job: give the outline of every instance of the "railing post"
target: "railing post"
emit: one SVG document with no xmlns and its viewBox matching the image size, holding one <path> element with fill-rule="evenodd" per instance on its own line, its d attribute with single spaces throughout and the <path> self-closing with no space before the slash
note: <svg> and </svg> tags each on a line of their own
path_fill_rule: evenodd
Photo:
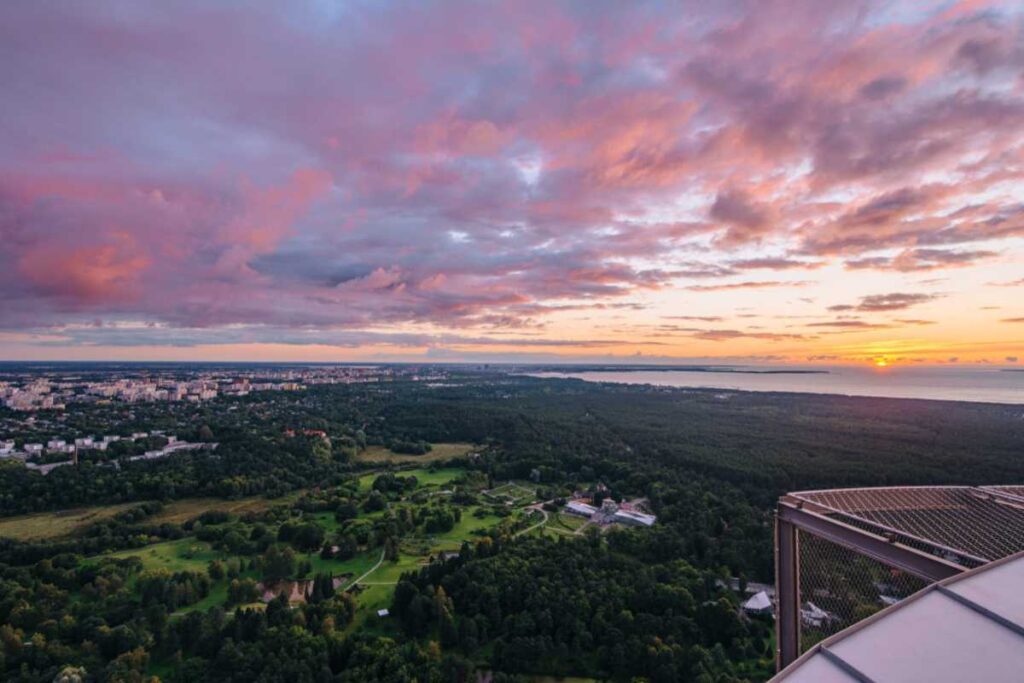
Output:
<svg viewBox="0 0 1024 683">
<path fill-rule="evenodd" d="M 800 629 L 799 552 L 797 529 L 793 524 L 783 520 L 776 513 L 775 522 L 776 594 L 776 665 L 779 672 L 799 656 Z"/>
</svg>

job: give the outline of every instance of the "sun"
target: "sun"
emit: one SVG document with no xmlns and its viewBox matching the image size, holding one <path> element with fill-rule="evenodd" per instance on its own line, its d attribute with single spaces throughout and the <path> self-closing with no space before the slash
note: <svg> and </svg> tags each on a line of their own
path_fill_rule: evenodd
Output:
<svg viewBox="0 0 1024 683">
<path fill-rule="evenodd" d="M 887 367 L 888 365 L 888 361 L 884 358 L 880 358 L 875 360 L 875 366 L 881 368 Z"/>
</svg>

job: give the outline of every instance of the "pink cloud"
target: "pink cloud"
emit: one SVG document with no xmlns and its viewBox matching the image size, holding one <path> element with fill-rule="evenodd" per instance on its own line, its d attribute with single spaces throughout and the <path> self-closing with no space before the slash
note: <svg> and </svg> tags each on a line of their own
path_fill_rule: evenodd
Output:
<svg viewBox="0 0 1024 683">
<path fill-rule="evenodd" d="M 681 11 L 625 3 L 595 7 L 533 2 L 353 6 L 336 16 L 317 3 L 210 5 L 188 1 L 121 12 L 77 4 L 10 3 L 0 7 L 0 61 L 8 96 L 0 115 L 0 318 L 6 326 L 48 326 L 69 316 L 138 318 L 180 326 L 272 325 L 323 330 L 425 321 L 449 326 L 529 325 L 568 306 L 613 306 L 643 292 L 677 287 L 692 293 L 805 286 L 775 278 L 718 284 L 715 280 L 749 271 L 822 270 L 827 264 L 900 272 L 970 268 L 1002 253 L 1006 240 L 1024 235 L 1024 208 L 1009 194 L 989 190 L 1024 180 L 1024 101 L 1020 17 L 1012 3 L 961 3 L 945 8 L 797 0 L 736 5 L 685 3 Z M 851 309 L 916 302 L 863 299 Z"/>
<path fill-rule="evenodd" d="M 774 288 L 779 287 L 802 287 L 811 284 L 807 281 L 744 281 L 744 282 L 720 284 L 721 285 L 694 285 L 687 288 L 692 291 L 706 292 L 751 289 Z"/>
<path fill-rule="evenodd" d="M 140 277 L 151 262 L 149 258 L 115 245 L 67 249 L 51 246 L 35 249 L 22 254 L 18 263 L 18 269 L 21 275 L 41 290 L 70 303 L 74 307 L 86 306 L 95 302 L 131 299 Z"/>
</svg>

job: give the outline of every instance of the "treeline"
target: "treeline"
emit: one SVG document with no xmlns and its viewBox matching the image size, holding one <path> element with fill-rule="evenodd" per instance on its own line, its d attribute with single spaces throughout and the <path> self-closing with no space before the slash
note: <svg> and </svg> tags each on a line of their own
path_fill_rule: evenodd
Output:
<svg viewBox="0 0 1024 683">
<path fill-rule="evenodd" d="M 859 485 L 1018 482 L 1024 479 L 1024 424 L 1018 408 L 969 404 L 665 389 L 488 375 L 457 378 L 449 388 L 409 382 L 314 387 L 300 394 L 238 399 L 231 406 L 175 407 L 164 425 L 208 425 L 218 450 L 126 465 L 120 471 L 107 467 L 58 468 L 46 478 L 17 466 L 0 466 L 0 512 L 9 513 L 78 505 L 205 496 L 277 495 L 300 488 L 311 489 L 296 503 L 238 519 L 215 511 L 183 524 L 151 524 L 159 505 L 140 505 L 69 539 L 32 543 L 0 542 L 0 678 L 17 681 L 52 680 L 71 662 L 100 681 L 142 681 L 155 665 L 169 681 L 470 681 L 481 666 L 499 682 L 524 674 L 590 675 L 620 681 L 732 681 L 764 679 L 770 672 L 770 624 L 740 617 L 737 597 L 720 587 L 730 577 L 771 580 L 771 508 L 778 495 L 790 489 Z M 401 473 L 383 473 L 364 491 L 352 475 L 351 452 L 368 444 L 397 445 L 455 441 L 489 445 L 466 476 L 481 486 L 510 479 L 533 480 L 544 498 L 565 498 L 580 488 L 619 500 L 643 497 L 659 518 L 656 526 L 562 541 L 512 538 L 508 522 L 451 558 L 401 578 L 391 607 L 402 635 L 375 637 L 389 626 L 371 615 L 368 629 L 345 635 L 354 610 L 351 596 L 335 592 L 330 574 L 315 574 L 306 554 L 343 558 L 373 548 L 397 558 L 402 537 L 448 530 L 478 497 L 460 485 L 457 495 L 427 498 Z M 86 559 L 81 556 L 192 535 L 231 557 L 210 563 L 207 572 L 145 573 L 137 560 Z M 279 597 L 263 611 L 245 608 L 268 582 L 312 576 L 308 602 L 291 608 Z M 194 609 L 206 591 L 225 586 L 231 611 Z M 285 430 L 325 430 L 331 440 L 287 435 Z M 333 514 L 337 529 L 326 533 L 311 515 Z"/>
<path fill-rule="evenodd" d="M 7 515 L 94 504 L 98 502 L 113 504 L 133 501 L 162 500 L 209 496 L 227 498 L 261 495 L 276 497 L 300 488 L 340 482 L 353 469 L 342 459 L 316 449 L 311 439 L 278 437 L 275 441 L 242 435 L 234 440 L 222 442 L 215 451 L 182 452 L 162 459 L 121 463 L 119 467 L 89 463 L 56 468 L 47 475 L 23 467 L 20 463 L 0 462 L 0 514 Z"/>
<path fill-rule="evenodd" d="M 612 677 L 618 680 L 642 675 L 655 683 L 731 680 L 768 673 L 751 662 L 770 662 L 770 623 L 740 618 L 735 595 L 718 587 L 714 572 L 699 572 L 681 559 L 651 563 L 605 548 L 597 536 L 588 540 L 526 539 L 503 548 L 484 542 L 473 548 L 465 544 L 458 558 L 433 564 L 414 575 L 405 575 L 396 588 L 392 609 L 410 637 L 437 637 L 442 646 L 473 655 L 483 644 L 491 643 L 490 666 L 508 672 Z"/>
</svg>

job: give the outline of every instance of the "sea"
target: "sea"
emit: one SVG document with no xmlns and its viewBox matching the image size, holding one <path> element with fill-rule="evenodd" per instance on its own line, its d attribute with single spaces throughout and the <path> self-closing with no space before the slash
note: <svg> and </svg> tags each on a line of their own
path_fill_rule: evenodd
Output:
<svg viewBox="0 0 1024 683">
<path fill-rule="evenodd" d="M 1004 368 L 978 367 L 949 367 L 889 366 L 884 368 L 839 366 L 806 368 L 771 366 L 732 366 L 727 368 L 598 370 L 543 372 L 529 373 L 537 377 L 577 378 L 585 381 L 767 392 L 788 392 L 876 397 L 979 402 L 1009 404 L 1024 404 L 1024 371 Z"/>
</svg>

